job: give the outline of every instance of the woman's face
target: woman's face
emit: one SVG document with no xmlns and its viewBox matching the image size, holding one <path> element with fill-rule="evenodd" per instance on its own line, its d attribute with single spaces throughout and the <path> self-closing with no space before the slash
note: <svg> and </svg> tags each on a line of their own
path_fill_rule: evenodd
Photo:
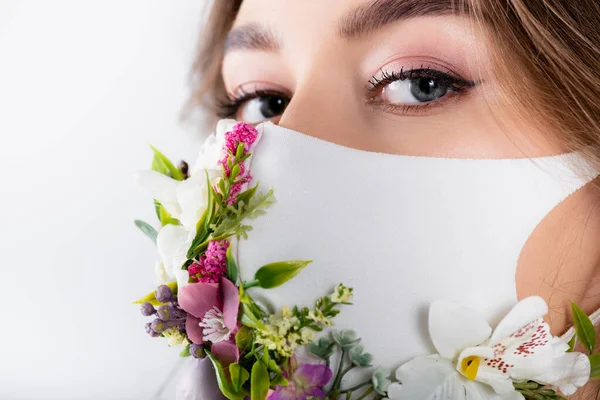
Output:
<svg viewBox="0 0 600 400">
<path fill-rule="evenodd" d="M 223 115 L 253 123 L 271 119 L 283 126 L 332 142 L 363 150 L 410 155 L 465 158 L 512 158 L 555 154 L 563 151 L 548 140 L 548 129 L 536 126 L 510 105 L 490 70 L 490 46 L 469 17 L 453 14 L 450 0 L 339 0 L 331 1 L 309 0 L 244 0 L 228 39 L 223 66 L 223 77 L 231 102 L 224 105 Z"/>
</svg>

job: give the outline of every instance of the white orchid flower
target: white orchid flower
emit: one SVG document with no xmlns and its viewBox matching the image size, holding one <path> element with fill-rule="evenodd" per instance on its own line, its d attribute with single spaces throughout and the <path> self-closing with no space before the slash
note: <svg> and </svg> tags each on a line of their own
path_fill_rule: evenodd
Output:
<svg viewBox="0 0 600 400">
<path fill-rule="evenodd" d="M 177 280 L 180 287 L 188 283 L 187 272 L 180 269 L 187 259 L 186 255 L 196 233 L 196 225 L 201 218 L 208 205 L 208 190 L 206 173 L 208 173 L 210 184 L 217 184 L 224 174 L 219 161 L 225 157 L 224 147 L 225 141 L 225 133 L 234 127 L 236 120 L 220 120 L 217 126 L 216 132 L 208 137 L 200 149 L 198 160 L 190 171 L 191 175 L 187 180 L 179 181 L 155 171 L 140 171 L 137 175 L 137 181 L 144 188 L 149 191 L 153 198 L 160 202 L 172 216 L 180 221 L 181 225 L 168 224 L 159 231 L 157 238 L 157 249 L 161 259 L 155 270 L 159 282 L 171 282 Z"/>
<path fill-rule="evenodd" d="M 569 345 L 557 337 L 552 337 L 549 327 L 542 318 L 549 310 L 543 298 L 534 296 L 522 300 L 507 314 L 494 331 L 476 311 L 448 302 L 436 302 L 430 307 L 429 330 L 433 343 L 439 354 L 415 358 L 397 369 L 396 376 L 399 382 L 390 386 L 388 395 L 391 400 L 434 399 L 483 400 L 515 400 L 525 398 L 514 389 L 513 383 L 531 380 L 558 390 L 565 395 L 571 395 L 588 381 L 590 374 L 590 365 L 588 357 L 580 353 L 568 353 Z"/>
</svg>

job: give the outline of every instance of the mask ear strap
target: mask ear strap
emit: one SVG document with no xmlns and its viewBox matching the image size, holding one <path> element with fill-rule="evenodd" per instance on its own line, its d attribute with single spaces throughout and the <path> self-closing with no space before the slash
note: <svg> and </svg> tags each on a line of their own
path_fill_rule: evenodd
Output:
<svg viewBox="0 0 600 400">
<path fill-rule="evenodd" d="M 592 323 L 596 328 L 600 328 L 600 309 L 599 309 L 589 316 Z M 575 333 L 575 329 L 576 328 L 572 327 L 568 329 L 566 333 L 561 336 L 562 337 L 560 338 L 566 342 L 568 342 L 574 337 Z"/>
</svg>

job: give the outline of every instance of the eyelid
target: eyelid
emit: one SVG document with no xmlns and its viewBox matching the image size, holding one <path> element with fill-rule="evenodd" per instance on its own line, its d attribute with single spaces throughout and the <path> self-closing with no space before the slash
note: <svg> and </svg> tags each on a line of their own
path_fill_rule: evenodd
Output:
<svg viewBox="0 0 600 400">
<path fill-rule="evenodd" d="M 231 99 L 233 99 L 245 94 L 257 92 L 261 91 L 270 92 L 275 92 L 283 94 L 287 96 L 291 97 L 291 92 L 284 87 L 280 85 L 271 82 L 263 81 L 250 81 L 237 86 L 232 90 L 227 92 L 227 96 Z"/>
</svg>

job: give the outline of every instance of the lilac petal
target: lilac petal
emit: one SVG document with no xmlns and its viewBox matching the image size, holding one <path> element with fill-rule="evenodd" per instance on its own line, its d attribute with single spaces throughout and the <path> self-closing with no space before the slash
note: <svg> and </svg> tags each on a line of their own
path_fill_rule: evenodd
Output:
<svg viewBox="0 0 600 400">
<path fill-rule="evenodd" d="M 296 390 L 287 389 L 289 388 L 279 386 L 275 389 L 277 390 L 268 396 L 267 400 L 306 400 L 306 397 L 301 394 L 296 394 Z"/>
<path fill-rule="evenodd" d="M 179 288 L 178 295 L 178 302 L 182 309 L 196 317 L 202 319 L 208 311 L 218 304 L 219 285 L 214 283 L 192 283 Z"/>
<path fill-rule="evenodd" d="M 326 365 L 314 364 L 303 364 L 295 372 L 294 376 L 297 380 L 301 381 L 303 387 L 321 387 L 326 385 L 331 379 L 333 374 L 331 370 Z"/>
<path fill-rule="evenodd" d="M 189 338 L 194 344 L 203 344 L 203 328 L 199 326 L 201 320 L 196 318 L 189 313 L 186 319 L 186 331 Z"/>
<path fill-rule="evenodd" d="M 224 317 L 224 322 L 228 329 L 234 334 L 237 332 L 237 325 L 239 305 L 239 293 L 238 289 L 233 282 L 225 278 L 222 278 L 220 284 L 223 297 L 223 308 L 222 312 Z"/>
<path fill-rule="evenodd" d="M 304 394 L 308 397 L 309 396 L 310 396 L 321 399 L 322 397 L 324 400 L 325 396 L 324 393 L 322 389 L 318 387 L 313 387 L 311 388 L 307 388 Z"/>
<path fill-rule="evenodd" d="M 221 341 L 212 345 L 211 350 L 214 357 L 219 360 L 223 367 L 228 367 L 230 364 L 239 362 L 239 349 L 235 343 L 231 341 Z"/>
</svg>

